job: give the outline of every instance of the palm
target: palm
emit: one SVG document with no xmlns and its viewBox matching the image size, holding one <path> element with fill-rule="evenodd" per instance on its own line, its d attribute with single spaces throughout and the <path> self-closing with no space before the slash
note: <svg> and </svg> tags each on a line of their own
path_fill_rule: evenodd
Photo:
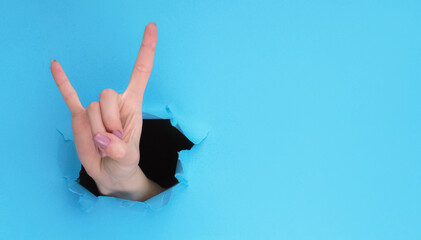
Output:
<svg viewBox="0 0 421 240">
<path fill-rule="evenodd" d="M 84 110 L 75 91 L 71 85 L 59 63 L 55 61 L 52 62 L 51 69 L 53 76 L 72 115 L 72 125 L 75 144 L 80 161 L 90 176 L 94 179 L 97 184 L 104 188 L 109 188 L 117 183 L 129 178 L 139 169 L 138 165 L 139 161 L 139 144 L 142 127 L 142 106 L 143 96 L 150 73 L 152 69 L 154 55 L 157 39 L 157 30 L 156 25 L 151 23 L 146 26 L 141 47 L 132 74 L 129 84 L 124 93 L 118 95 L 114 90 L 108 89 L 102 91 L 98 102 L 93 102 Z M 108 147 L 99 146 L 97 142 L 99 134 L 110 140 Z M 115 132 L 121 132 L 121 137 Z"/>
</svg>

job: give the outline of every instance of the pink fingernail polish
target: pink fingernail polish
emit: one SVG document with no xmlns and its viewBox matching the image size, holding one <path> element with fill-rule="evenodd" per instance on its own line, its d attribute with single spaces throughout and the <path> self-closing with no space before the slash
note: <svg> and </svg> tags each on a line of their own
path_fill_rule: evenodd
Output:
<svg viewBox="0 0 421 240">
<path fill-rule="evenodd" d="M 94 138 L 93 141 L 94 139 L 94 144 L 98 147 L 102 148 L 106 148 L 110 143 L 111 142 L 109 138 L 101 134 L 97 134 Z"/>
<path fill-rule="evenodd" d="M 123 133 L 122 135 L 121 131 L 117 130 L 113 130 L 112 132 L 113 134 L 121 139 L 123 139 Z"/>
</svg>

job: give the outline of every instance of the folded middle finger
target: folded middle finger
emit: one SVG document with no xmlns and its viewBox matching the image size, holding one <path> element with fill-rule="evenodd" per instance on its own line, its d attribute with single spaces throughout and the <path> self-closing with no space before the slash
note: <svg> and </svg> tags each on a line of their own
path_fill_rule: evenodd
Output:
<svg viewBox="0 0 421 240">
<path fill-rule="evenodd" d="M 107 131 L 112 133 L 121 139 L 123 138 L 122 124 L 120 117 L 120 97 L 117 92 L 111 89 L 104 89 L 101 93 L 99 97 L 99 102 L 102 121 Z"/>
</svg>

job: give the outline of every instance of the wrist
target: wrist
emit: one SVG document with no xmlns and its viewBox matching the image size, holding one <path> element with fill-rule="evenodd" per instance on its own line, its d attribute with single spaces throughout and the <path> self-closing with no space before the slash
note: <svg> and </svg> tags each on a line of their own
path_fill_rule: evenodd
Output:
<svg viewBox="0 0 421 240">
<path fill-rule="evenodd" d="M 156 183 L 146 177 L 142 170 L 141 170 L 139 166 L 131 177 L 123 181 L 115 182 L 111 184 L 107 184 L 107 187 L 97 183 L 98 189 L 101 195 L 110 196 L 135 201 L 139 201 L 143 202 L 165 190 L 166 189 L 162 188 Z"/>
</svg>

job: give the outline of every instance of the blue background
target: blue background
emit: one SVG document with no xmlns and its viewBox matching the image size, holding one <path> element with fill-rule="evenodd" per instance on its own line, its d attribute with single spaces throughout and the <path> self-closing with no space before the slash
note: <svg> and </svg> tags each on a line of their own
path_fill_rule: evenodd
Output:
<svg viewBox="0 0 421 240">
<path fill-rule="evenodd" d="M 0 238 L 5 239 L 190 239 L 421 239 L 421 16 L 421 1 L 211 1 L 0 1 L 0 107 L 1 111 Z M 156 210 L 137 204 L 123 204 L 114 198 L 84 199 L 93 203 L 89 211 L 83 207 L 83 198 L 68 189 L 69 175 L 78 175 L 78 160 L 72 149 L 70 114 L 50 73 L 50 61 L 55 58 L 61 63 L 85 107 L 97 100 L 102 89 L 112 88 L 121 92 L 127 86 L 145 26 L 151 20 L 158 25 L 158 42 L 153 71 L 145 93 L 144 110 L 156 114 L 170 106 L 178 123 L 194 138 L 207 137 L 188 152 L 181 154 L 187 185 L 171 195 L 168 203 Z"/>
</svg>

